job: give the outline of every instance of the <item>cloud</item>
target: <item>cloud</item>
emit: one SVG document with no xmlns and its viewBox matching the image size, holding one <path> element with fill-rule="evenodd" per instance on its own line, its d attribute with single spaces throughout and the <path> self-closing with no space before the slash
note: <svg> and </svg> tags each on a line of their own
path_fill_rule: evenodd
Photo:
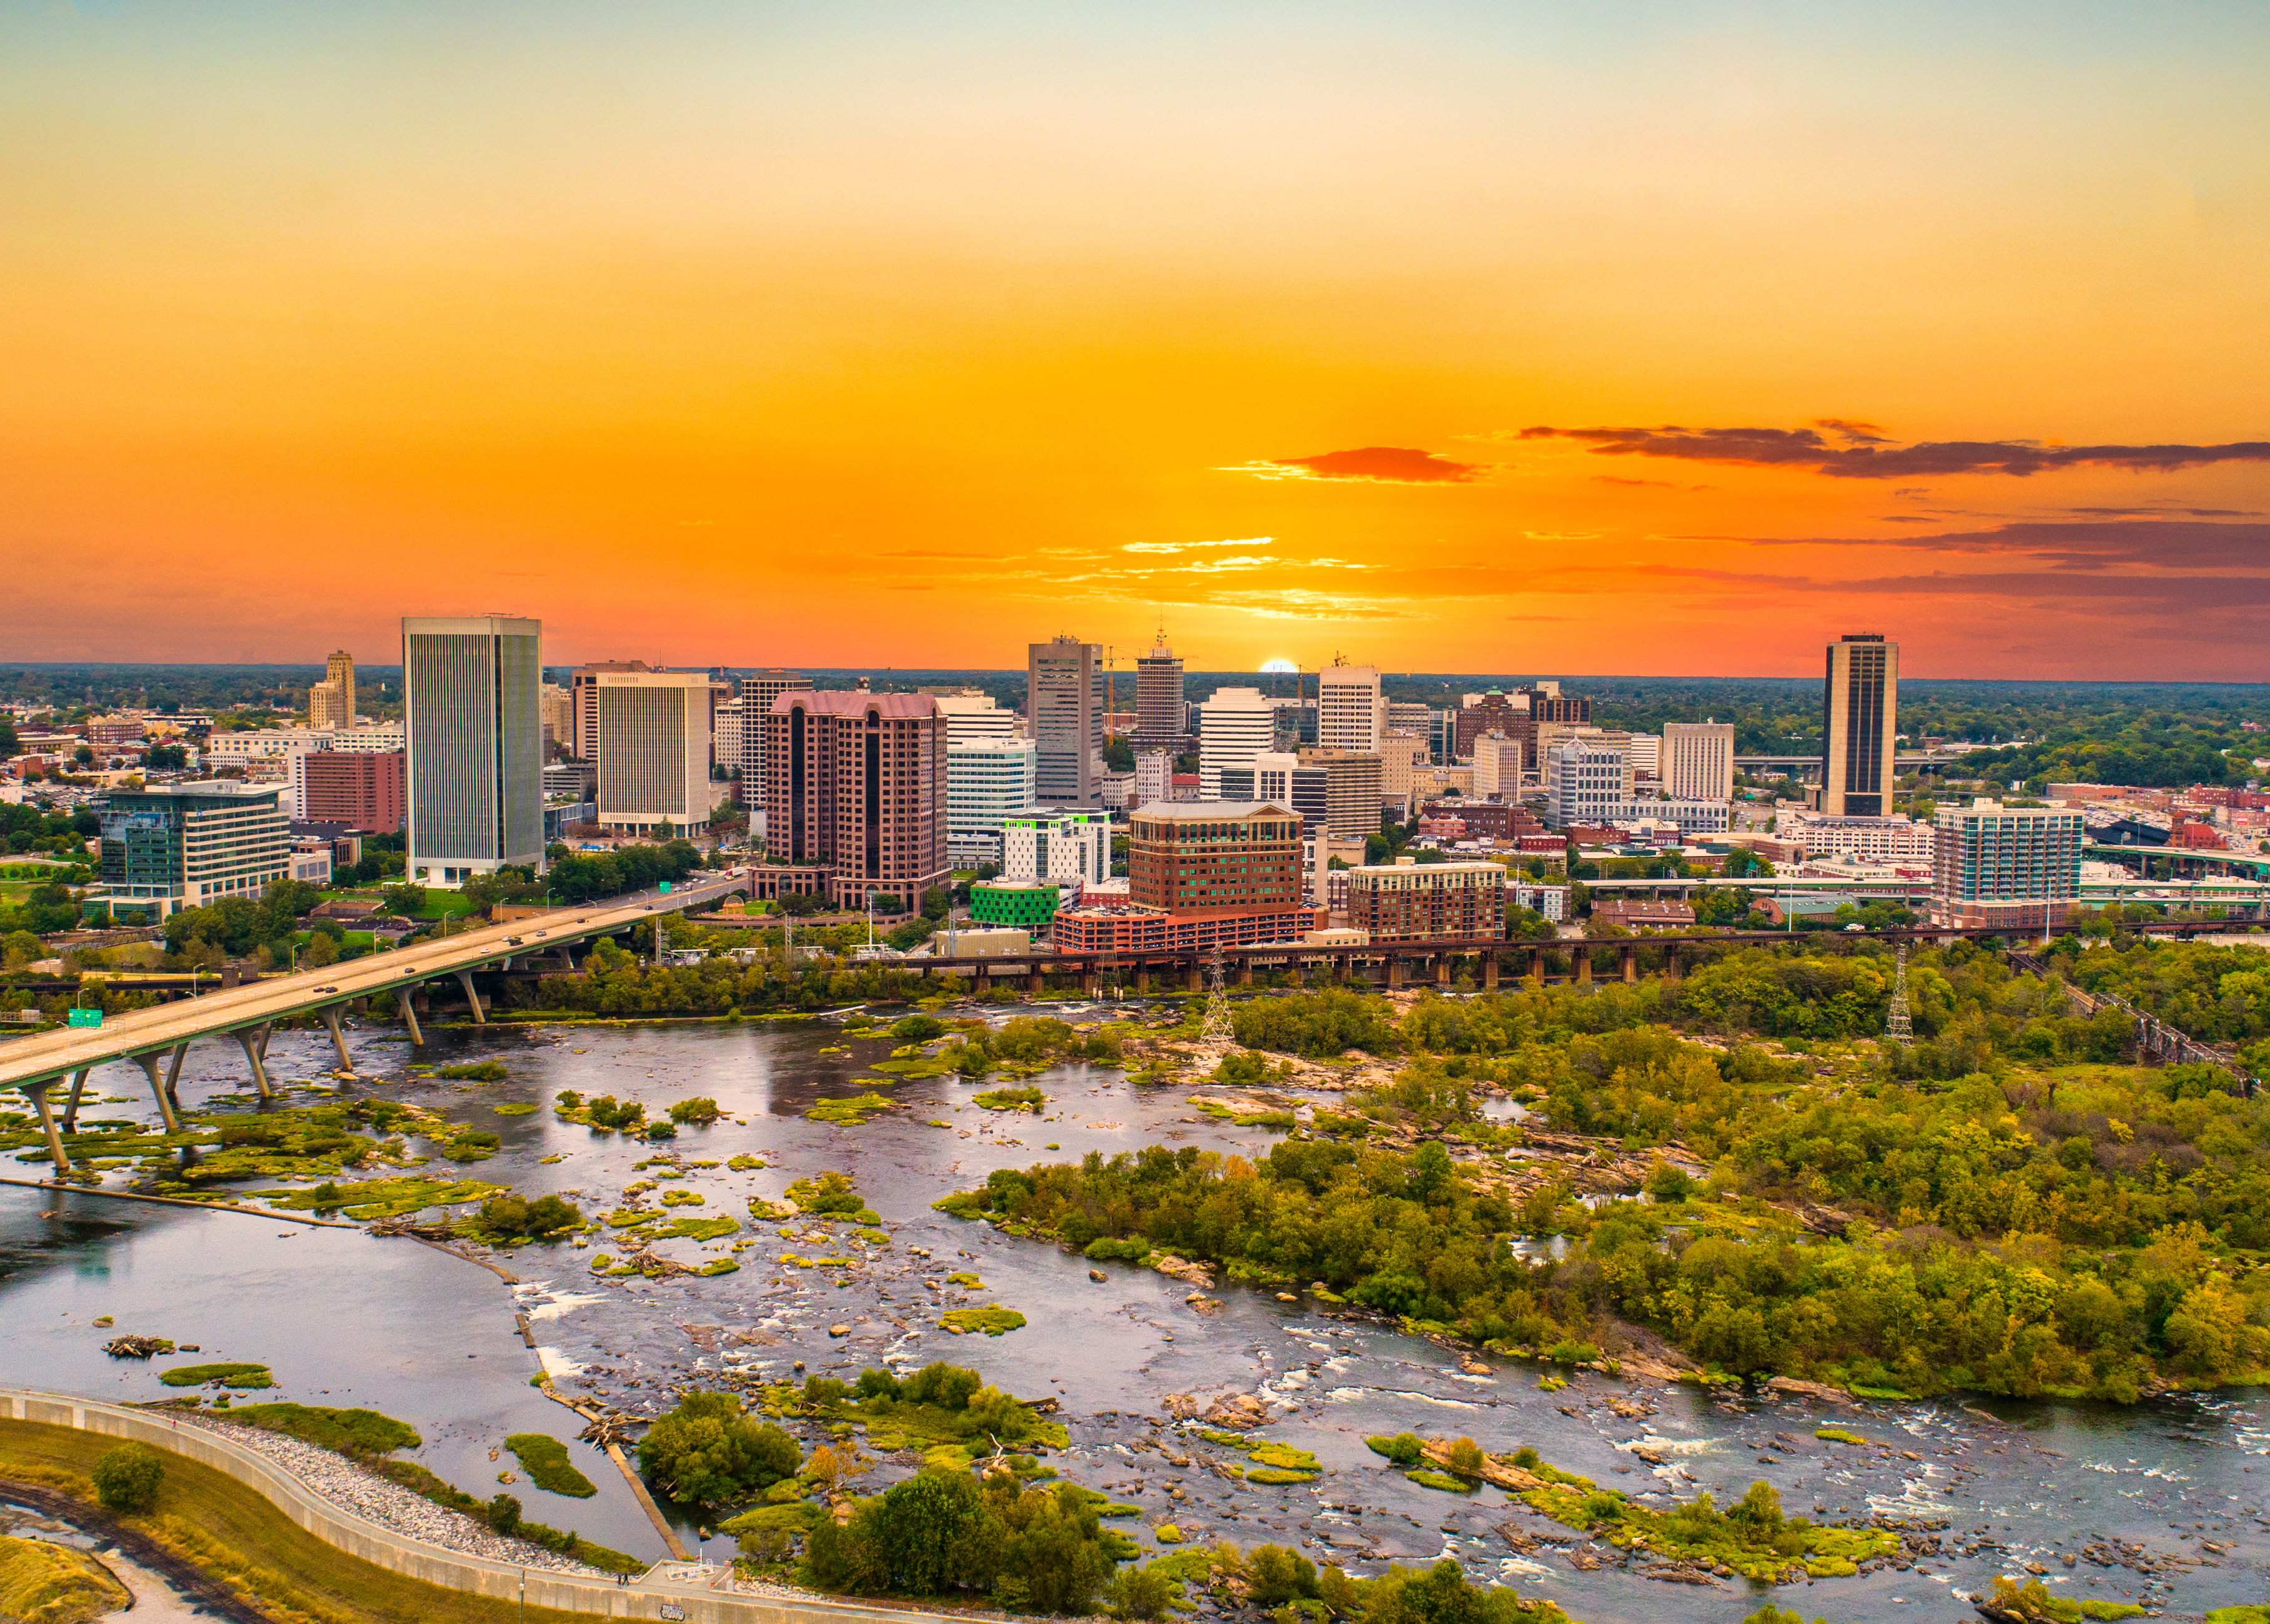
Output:
<svg viewBox="0 0 2270 1624">
<path fill-rule="evenodd" d="M 1591 482 L 1617 486 L 1654 488 L 1695 493 L 1709 491 L 1716 487 L 1706 485 L 1683 485 L 1672 481 L 1605 475 L 1591 476 Z"/>
<path fill-rule="evenodd" d="M 1124 544 L 1121 549 L 1124 552 L 1151 554 L 1176 554 L 1198 549 L 1274 545 L 1274 538 L 1260 537 L 1252 538 L 1176 542 L 1139 542 Z"/>
<path fill-rule="evenodd" d="M 1595 455 L 1648 456 L 1726 464 L 1803 469 L 1832 478 L 1910 479 L 1966 473 L 1997 473 L 2020 477 L 2066 468 L 2093 466 L 2141 471 L 2167 471 L 2229 462 L 2270 462 L 2270 440 L 2209 446 L 2175 444 L 2063 447 L 2014 441 L 1925 442 L 1900 447 L 1850 432 L 1866 425 L 1840 425 L 1835 431 L 1851 443 L 1831 445 L 1817 429 L 1638 427 L 1558 428 L 1543 425 L 1522 430 L 1522 440 L 1565 439 L 1585 443 Z"/>
<path fill-rule="evenodd" d="M 2072 569 L 2100 570 L 2111 567 L 2146 567 L 2162 569 L 2270 569 L 2270 523 L 2220 523 L 2174 518 L 2130 518 L 2079 522 L 2013 522 L 1990 529 L 1862 538 L 1747 538 L 1754 545 L 1888 546 L 1982 556 L 2026 554 Z"/>
<path fill-rule="evenodd" d="M 1228 470 L 1267 478 L 1302 478 L 1414 484 L 1469 483 L 1490 470 L 1488 464 L 1458 463 L 1420 449 L 1369 447 L 1309 456 L 1266 461 Z"/>
</svg>

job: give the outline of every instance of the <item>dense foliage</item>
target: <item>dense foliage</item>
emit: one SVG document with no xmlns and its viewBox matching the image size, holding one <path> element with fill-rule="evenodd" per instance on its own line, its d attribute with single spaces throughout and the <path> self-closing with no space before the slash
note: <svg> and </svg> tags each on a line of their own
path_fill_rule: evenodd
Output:
<svg viewBox="0 0 2270 1624">
<path fill-rule="evenodd" d="M 680 881 L 701 864 L 700 850 L 688 842 L 677 840 L 663 844 L 635 844 L 620 847 L 610 853 L 591 856 L 561 849 L 555 853 L 541 886 L 555 897 L 573 904 L 652 887 L 663 880 Z"/>
<path fill-rule="evenodd" d="M 100 1502 L 109 1509 L 131 1513 L 147 1512 L 154 1508 L 164 1474 L 163 1459 L 156 1450 L 137 1442 L 127 1442 L 110 1450 L 97 1459 L 89 1472 Z"/>
<path fill-rule="evenodd" d="M 998 1605 L 1012 1610 L 1087 1614 L 1116 1563 L 1107 1549 L 1094 1504 L 1072 1484 L 1027 1489 L 1012 1471 L 990 1472 L 982 1483 L 963 1469 L 928 1469 L 858 1504 L 848 1524 L 823 1517 L 808 1536 L 807 1559 L 813 1581 L 827 1590 L 856 1592 L 897 1591 L 924 1596 L 963 1589 L 990 1593 Z"/>
<path fill-rule="evenodd" d="M 743 1499 L 796 1472 L 802 1455 L 793 1439 L 780 1427 L 758 1421 L 743 1413 L 740 1399 L 731 1393 L 691 1391 L 683 1395 L 678 1405 L 656 1421 L 638 1444 L 642 1468 L 680 1501 L 694 1505 L 723 1504 Z"/>
</svg>

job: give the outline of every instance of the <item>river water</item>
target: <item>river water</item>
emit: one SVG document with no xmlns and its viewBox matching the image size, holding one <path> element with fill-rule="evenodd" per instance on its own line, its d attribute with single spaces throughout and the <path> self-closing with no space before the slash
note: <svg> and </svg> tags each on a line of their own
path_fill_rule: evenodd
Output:
<svg viewBox="0 0 2270 1624">
<path fill-rule="evenodd" d="M 1476 1375 L 1445 1349 L 1370 1320 L 1227 1285 L 1202 1313 L 1183 1283 L 1114 1263 L 1094 1284 L 1085 1258 L 932 1212 L 931 1202 L 1003 1167 L 1158 1144 L 1263 1153 L 1273 1137 L 1195 1113 L 1186 1087 L 1136 1088 L 1119 1072 L 1073 1064 L 1032 1079 L 1050 1099 L 1044 1116 L 983 1111 L 959 1078 L 913 1081 L 886 1090 L 899 1104 L 859 1127 L 805 1121 L 813 1101 L 842 1094 L 889 1046 L 823 1023 L 458 1029 L 433 1033 L 424 1060 L 503 1059 L 511 1075 L 493 1085 L 408 1079 L 406 1045 L 388 1027 L 352 1033 L 363 1090 L 429 1105 L 501 1135 L 500 1153 L 464 1171 L 533 1194 L 555 1190 L 604 1212 L 658 1147 L 491 1106 L 577 1091 L 642 1100 L 652 1114 L 694 1094 L 716 1098 L 726 1116 L 667 1148 L 716 1166 L 659 1187 L 703 1194 L 689 1212 L 744 1220 L 736 1274 L 599 1279 L 586 1250 L 533 1245 L 500 1257 L 522 1284 L 412 1240 L 0 1187 L 0 1308 L 10 1382 L 120 1400 L 165 1398 L 157 1365 L 108 1359 L 93 1322 L 202 1345 L 202 1357 L 265 1361 L 281 1386 L 261 1398 L 377 1408 L 419 1429 L 419 1460 L 470 1493 L 495 1493 L 507 1433 L 542 1429 L 572 1440 L 582 1420 L 528 1385 L 542 1361 L 563 1387 L 641 1413 L 668 1407 L 673 1390 L 725 1367 L 775 1378 L 950 1360 L 1027 1398 L 1057 1398 L 1073 1448 L 1054 1462 L 1068 1478 L 1144 1508 L 1137 1536 L 1169 1519 L 1188 1537 L 1294 1544 L 1359 1573 L 1444 1555 L 1596 1624 L 1741 1620 L 1766 1600 L 1835 1622 L 1972 1617 L 1962 1596 L 2034 1562 L 2059 1596 L 2140 1601 L 2176 1617 L 2270 1598 L 2270 1403 L 2252 1390 L 2121 1408 L 1972 1399 L 1835 1405 L 1580 1377 L 1556 1394 L 1537 1389 L 1538 1368 L 1490 1358 Z M 1648 1579 L 1494 1490 L 1452 1495 L 1411 1485 L 1363 1445 L 1366 1435 L 1405 1431 L 1474 1438 L 1495 1453 L 1533 1444 L 1547 1460 L 1636 1494 L 1738 1495 L 1761 1477 L 1777 1486 L 1787 1511 L 1837 1519 L 1874 1513 L 1939 1524 L 1940 1549 L 1908 1568 L 1765 1591 L 1731 1579 L 1704 1587 Z M 1208 1471 L 1235 1455 L 1169 1429 L 1169 1395 L 1259 1397 L 1276 1418 L 1259 1435 L 1313 1451 L 1326 1469 L 1313 1484 L 1264 1488 Z M 889 1247 L 867 1250 L 806 1224 L 750 1223 L 746 1202 L 831 1168 L 848 1173 L 892 1233 Z M 597 1496 L 576 1502 L 514 1483 L 530 1516 L 648 1557 L 663 1554 L 655 1531 L 605 1456 L 575 1446 Z M 184 1104 L 253 1103 L 234 1047 L 194 1049 L 182 1080 Z M 323 1034 L 278 1033 L 269 1055 L 274 1076 L 314 1079 L 330 1061 Z M 940 1309 L 998 1303 L 1026 1314 L 1027 1326 L 999 1339 L 946 1333 Z M 114 1100 L 86 1115 L 147 1116 L 136 1068 L 96 1073 Z M 732 1241 L 657 1249 L 689 1264 L 728 1254 Z M 1815 1440 L 1816 1427 L 1843 1426 L 1886 1447 L 1863 1449 Z M 783 1266 L 785 1255 L 863 1258 L 850 1269 Z M 877 1462 L 862 1482 L 879 1486 L 913 1464 Z M 737 1153 L 763 1158 L 760 1172 L 722 1166 Z M 944 1285 L 957 1272 L 981 1276 L 982 1291 Z M 538 1348 L 523 1345 L 515 1314 L 528 1315 Z M 696 1519 L 668 1508 L 691 1544 Z"/>
</svg>

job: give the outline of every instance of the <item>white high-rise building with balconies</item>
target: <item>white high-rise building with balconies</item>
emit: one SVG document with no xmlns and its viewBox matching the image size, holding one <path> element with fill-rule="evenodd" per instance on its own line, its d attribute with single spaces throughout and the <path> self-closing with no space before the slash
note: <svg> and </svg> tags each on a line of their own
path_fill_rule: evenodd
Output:
<svg viewBox="0 0 2270 1624">
<path fill-rule="evenodd" d="M 1270 698 L 1251 686 L 1221 687 L 1198 707 L 1201 793 L 1205 799 L 1221 799 L 1220 774 L 1225 768 L 1250 767 L 1257 755 L 1275 748 L 1277 707 Z"/>
</svg>

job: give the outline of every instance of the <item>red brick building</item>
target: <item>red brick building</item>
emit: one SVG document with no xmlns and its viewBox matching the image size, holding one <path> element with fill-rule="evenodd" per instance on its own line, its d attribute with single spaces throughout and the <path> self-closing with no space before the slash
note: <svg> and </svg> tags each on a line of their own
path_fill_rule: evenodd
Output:
<svg viewBox="0 0 2270 1624">
<path fill-rule="evenodd" d="M 1423 817 L 1436 819 L 1456 818 L 1463 822 L 1467 838 L 1511 841 L 1524 835 L 1544 835 L 1547 832 L 1543 824 L 1524 806 L 1510 802 L 1461 798 L 1431 800 L 1422 807 Z"/>
<path fill-rule="evenodd" d="M 1347 870 L 1347 922 L 1351 928 L 1367 931 L 1375 943 L 1441 941 L 1503 937 L 1506 922 L 1506 869 L 1495 862 L 1451 862 L 1426 864 L 1406 858 L 1391 864 Z"/>
<path fill-rule="evenodd" d="M 406 820 L 405 753 L 402 752 L 316 751 L 307 753 L 300 764 L 302 798 L 296 811 L 297 820 L 336 824 L 372 834 L 391 834 L 402 829 Z"/>
<path fill-rule="evenodd" d="M 1129 827 L 1130 903 L 1071 909 L 1056 915 L 1051 938 L 1061 951 L 1196 950 L 1296 938 L 1316 926 L 1318 911 L 1303 903 L 1304 876 L 1301 864 L 1301 817 L 1295 811 L 1270 803 L 1168 802 L 1140 808 Z"/>
<path fill-rule="evenodd" d="M 775 863 L 826 867 L 829 899 L 841 908 L 864 908 L 870 891 L 896 896 L 908 910 L 918 908 L 925 891 L 951 879 L 946 853 L 946 721 L 931 696 L 917 694 L 794 690 L 778 694 L 766 720 L 764 796 L 768 856 Z"/>
</svg>

